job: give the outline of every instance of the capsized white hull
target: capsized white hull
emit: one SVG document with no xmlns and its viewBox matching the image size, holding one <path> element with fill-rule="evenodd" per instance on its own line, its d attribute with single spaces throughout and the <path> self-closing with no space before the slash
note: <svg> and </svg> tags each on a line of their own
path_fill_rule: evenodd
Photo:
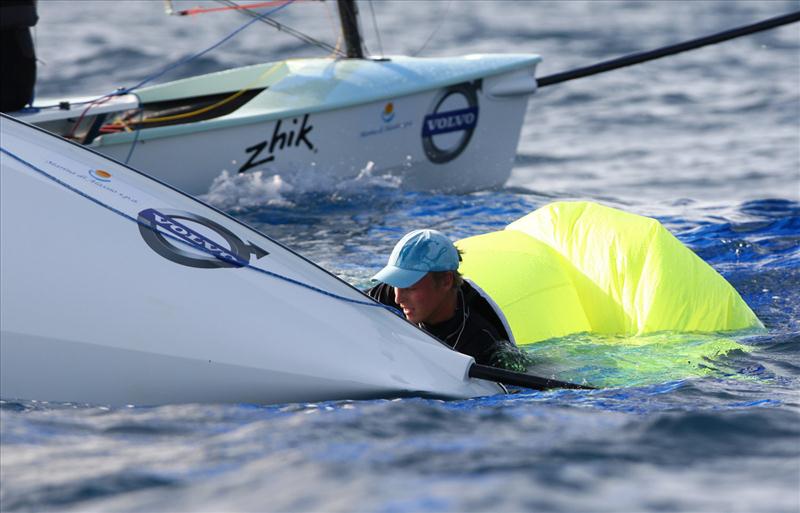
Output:
<svg viewBox="0 0 800 513">
<path fill-rule="evenodd" d="M 9 398 L 113 404 L 154 404 L 196 402 L 240 402 L 275 403 L 415 394 L 448 397 L 471 397 L 501 392 L 497 384 L 466 377 L 473 359 L 452 350 L 375 303 L 351 286 L 268 238 L 200 202 L 95 153 L 3 116 L 0 161 L 0 378 L 0 395 Z"/>
<path fill-rule="evenodd" d="M 396 175 L 403 187 L 412 190 L 442 190 L 464 192 L 501 186 L 510 176 L 529 95 L 536 91 L 535 69 L 540 57 L 531 55 L 480 55 L 445 59 L 422 59 L 395 57 L 388 61 L 313 59 L 283 61 L 196 77 L 135 91 L 150 118 L 165 121 L 139 124 L 129 108 L 130 125 L 139 131 L 91 134 L 88 120 L 84 122 L 87 138 L 94 149 L 146 172 L 190 194 L 204 194 L 223 171 L 232 174 L 261 171 L 303 184 L 355 179 L 366 168 L 374 175 Z M 208 103 L 245 88 L 250 96 L 229 113 L 198 121 L 176 106 L 182 100 Z M 74 119 L 83 110 L 77 106 L 54 122 L 51 111 L 17 116 L 57 133 L 73 129 L 62 120 L 70 115 Z M 220 112 L 233 108 L 230 103 L 220 106 Z M 213 110 L 201 116 L 213 116 Z"/>
</svg>

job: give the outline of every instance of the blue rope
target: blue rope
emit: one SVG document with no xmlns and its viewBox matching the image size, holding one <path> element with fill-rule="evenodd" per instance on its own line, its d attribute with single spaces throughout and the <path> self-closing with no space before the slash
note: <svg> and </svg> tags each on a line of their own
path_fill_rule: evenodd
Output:
<svg viewBox="0 0 800 513">
<path fill-rule="evenodd" d="M 203 251 L 223 261 L 219 256 L 202 246 L 190 244 L 183 240 L 167 232 L 161 232 L 148 224 L 141 222 L 137 219 L 130 216 L 124 212 L 101 201 L 66 183 L 4 148 L 0 147 L 0 152 L 5 154 L 63 187 L 128 220 L 145 227 L 161 235 L 166 236 L 180 243 L 197 250 Z M 256 267 L 248 263 L 245 267 L 270 277 L 282 280 L 332 298 L 346 302 L 359 305 L 382 308 L 402 317 L 402 313 L 395 308 L 376 301 L 369 302 L 345 297 L 277 273 Z"/>
<path fill-rule="evenodd" d="M 132 156 L 140 137 L 141 129 L 137 126 L 135 129 L 135 136 L 131 144 L 131 146 L 124 162 L 125 165 L 129 165 L 129 162 Z M 140 123 L 144 117 L 144 111 L 143 107 L 140 111 Z"/>
</svg>

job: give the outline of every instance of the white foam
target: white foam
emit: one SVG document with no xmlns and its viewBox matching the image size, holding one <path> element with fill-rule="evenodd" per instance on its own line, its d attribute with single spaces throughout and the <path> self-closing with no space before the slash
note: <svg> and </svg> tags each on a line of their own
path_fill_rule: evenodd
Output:
<svg viewBox="0 0 800 513">
<path fill-rule="evenodd" d="M 214 180 L 207 194 L 200 196 L 201 199 L 222 210 L 235 211 L 266 205 L 286 207 L 293 207 L 294 203 L 289 199 L 293 194 L 308 193 L 329 193 L 336 197 L 345 196 L 362 192 L 366 189 L 383 188 L 398 189 L 402 183 L 402 177 L 390 174 L 375 175 L 375 162 L 369 161 L 355 176 L 348 178 L 334 175 L 315 163 L 308 169 L 283 169 L 281 174 L 272 173 L 268 170 L 260 170 L 239 174 L 233 174 L 224 169 Z"/>
<path fill-rule="evenodd" d="M 375 164 L 373 161 L 369 161 L 355 178 L 343 180 L 336 183 L 336 190 L 358 189 L 366 187 L 376 187 L 399 188 L 402 183 L 401 177 L 389 174 L 377 175 L 373 175 Z"/>
<path fill-rule="evenodd" d="M 265 176 L 263 171 L 256 171 L 249 173 L 240 173 L 232 174 L 224 170 L 213 181 L 207 194 L 203 195 L 201 199 L 222 210 L 236 211 L 263 205 L 285 206 L 292 207 L 292 202 L 286 199 L 284 195 L 293 191 L 294 187 L 282 179 L 280 175 L 269 175 Z"/>
</svg>

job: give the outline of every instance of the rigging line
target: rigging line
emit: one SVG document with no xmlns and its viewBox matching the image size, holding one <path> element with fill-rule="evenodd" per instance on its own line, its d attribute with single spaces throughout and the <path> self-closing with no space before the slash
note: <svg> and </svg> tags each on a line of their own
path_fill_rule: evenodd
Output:
<svg viewBox="0 0 800 513">
<path fill-rule="evenodd" d="M 96 198 L 65 182 L 10 151 L 0 146 L 0 152 L 8 156 L 48 179 L 90 201 L 128 220 L 193 249 L 209 254 L 222 261 L 229 263 L 220 256 L 201 244 L 192 244 L 168 232 L 164 232 Z M 345 302 L 365 306 L 381 308 L 389 311 L 398 316 L 403 316 L 397 309 L 374 300 L 368 301 L 346 297 L 284 275 L 246 263 L 241 266 L 262 274 L 309 290 Z"/>
<path fill-rule="evenodd" d="M 286 25 L 264 16 L 260 21 L 271 26 L 279 31 L 285 32 L 290 35 L 299 39 L 308 44 L 313 45 L 340 55 L 345 55 L 341 51 L 326 43 Z M 247 9 L 242 9 L 237 12 L 253 17 L 259 16 L 258 14 Z M 240 5 L 230 0 L 215 0 L 219 3 L 232 6 L 236 6 Z"/>
<path fill-rule="evenodd" d="M 269 1 L 265 1 L 252 4 L 220 7 L 216 8 L 199 8 L 199 7 L 177 11 L 170 12 L 169 14 L 184 16 L 201 14 L 244 9 L 256 9 L 264 7 L 269 7 L 283 3 L 285 0 L 273 0 Z M 305 0 L 296 0 L 300 2 Z"/>
<path fill-rule="evenodd" d="M 101 105 L 109 101 L 114 95 L 107 95 L 98 98 L 88 103 L 86 107 L 82 112 L 74 124 L 72 128 L 65 136 L 65 138 L 70 139 L 74 138 L 78 129 L 85 117 L 88 112 L 92 107 Z"/>
<path fill-rule="evenodd" d="M 162 70 L 147 77 L 134 86 L 129 88 L 121 87 L 112 92 L 87 101 L 80 102 L 76 102 L 72 105 L 84 105 L 88 104 L 87 110 L 97 104 L 103 103 L 112 97 L 127 94 L 141 87 L 145 84 L 153 80 L 178 67 L 188 63 L 217 48 L 257 21 L 279 11 L 292 4 L 296 0 L 287 0 L 285 3 L 261 15 L 255 14 L 255 18 L 241 26 L 213 45 L 195 54 L 180 59 L 168 65 Z M 47 109 L 61 107 L 58 104 L 43 106 L 34 106 L 38 109 Z M 86 111 L 82 114 L 85 115 Z"/>
<path fill-rule="evenodd" d="M 257 17 L 232 32 L 227 36 L 213 45 L 193 55 L 181 59 L 166 67 L 161 71 L 146 78 L 138 84 L 133 87 L 124 90 L 126 93 L 139 88 L 146 83 L 151 81 L 180 66 L 198 58 L 207 53 L 215 49 L 234 37 L 241 32 L 260 19 L 264 19 L 268 16 L 277 12 L 292 4 L 296 0 L 289 0 L 275 8 L 268 11 L 260 15 L 256 15 Z"/>
<path fill-rule="evenodd" d="M 258 18 L 261 22 L 271 26 L 279 31 L 284 32 L 307 43 L 321 48 L 341 56 L 346 55 L 341 50 L 302 32 L 263 15 L 260 15 L 248 9 L 241 9 L 236 12 L 252 17 Z M 230 0 L 215 0 L 220 3 L 225 5 L 236 6 L 240 5 Z"/>
<path fill-rule="evenodd" d="M 714 34 L 671 45 L 648 51 L 631 54 L 592 65 L 550 75 L 537 79 L 538 87 L 544 87 L 617 69 L 645 62 L 714 44 L 800 21 L 800 11 L 794 12 L 755 23 L 738 27 Z"/>
<path fill-rule="evenodd" d="M 369 0 L 369 5 L 374 28 L 379 46 L 379 50 L 381 57 L 384 57 L 384 52 L 382 42 L 378 25 L 373 6 L 373 1 Z"/>
<path fill-rule="evenodd" d="M 137 144 L 138 143 L 141 130 L 137 128 L 135 135 L 128 153 L 124 162 L 127 166 L 133 154 Z M 139 112 L 140 118 L 140 122 L 144 119 L 144 109 L 140 107 Z"/>
<path fill-rule="evenodd" d="M 448 0 L 448 2 L 443 12 L 439 18 L 439 22 L 433 31 L 429 35 L 423 44 L 416 52 L 412 53 L 412 56 L 416 57 L 425 49 L 428 44 L 437 33 L 443 24 L 446 18 L 448 12 L 452 3 L 452 0 Z"/>
</svg>

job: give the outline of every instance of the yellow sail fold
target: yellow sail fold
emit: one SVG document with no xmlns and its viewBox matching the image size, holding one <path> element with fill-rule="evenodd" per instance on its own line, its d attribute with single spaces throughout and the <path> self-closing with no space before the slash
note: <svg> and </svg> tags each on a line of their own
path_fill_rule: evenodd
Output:
<svg viewBox="0 0 800 513">
<path fill-rule="evenodd" d="M 518 344 L 524 344 L 580 332 L 622 335 L 638 335 L 663 331 L 706 332 L 738 330 L 763 326 L 735 289 L 711 267 L 685 246 L 656 220 L 589 202 L 558 202 L 547 205 L 508 225 L 504 230 L 461 240 L 455 244 L 464 253 L 460 271 L 492 297 L 504 314 Z"/>
</svg>

